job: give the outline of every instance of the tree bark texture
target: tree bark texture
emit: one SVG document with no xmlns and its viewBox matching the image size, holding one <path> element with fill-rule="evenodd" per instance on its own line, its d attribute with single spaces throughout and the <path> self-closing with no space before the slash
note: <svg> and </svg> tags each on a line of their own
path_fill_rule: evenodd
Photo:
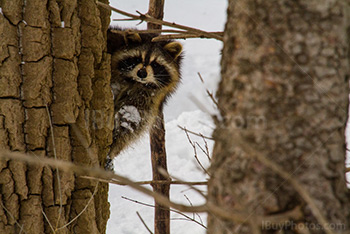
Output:
<svg viewBox="0 0 350 234">
<path fill-rule="evenodd" d="M 170 179 L 159 172 L 158 168 L 163 168 L 167 173 L 167 158 L 165 144 L 165 134 L 164 117 L 162 108 L 161 108 L 155 121 L 150 131 L 151 156 L 152 166 L 152 181 L 170 181 Z M 154 234 L 170 234 L 170 209 L 155 202 L 154 221 Z M 157 19 L 163 19 L 164 7 L 164 0 L 150 0 L 149 5 L 148 14 L 153 17 Z M 170 192 L 170 184 L 152 184 L 153 191 L 161 194 L 169 198 Z M 147 26 L 148 29 L 161 29 L 163 25 L 159 25 L 148 23 Z"/>
<path fill-rule="evenodd" d="M 154 18 L 162 20 L 164 15 L 164 8 L 165 0 L 149 0 L 149 5 L 148 14 Z M 154 23 L 148 23 L 147 25 L 148 29 L 161 29 L 162 27 L 162 25 L 152 24 Z"/>
<path fill-rule="evenodd" d="M 112 96 L 109 85 L 110 73 L 110 59 L 106 53 L 106 31 L 109 24 L 110 12 L 96 7 L 95 0 L 1 0 L 0 5 L 1 10 L 0 17 L 0 148 L 28 153 L 28 157 L 50 157 L 90 166 L 104 165 L 108 147 L 111 141 L 113 106 Z M 28 165 L 16 161 L 0 160 L 0 233 L 105 233 L 106 223 L 109 216 L 108 185 L 77 177 L 72 173 L 63 173 L 54 168 Z"/>
<path fill-rule="evenodd" d="M 214 134 L 216 140 L 211 167 L 211 178 L 209 182 L 209 201 L 227 209 L 246 212 L 251 215 L 246 219 L 248 223 L 257 215 L 261 216 L 284 213 L 298 207 L 302 209 L 303 219 L 290 221 L 275 227 L 268 223 L 239 224 L 224 220 L 209 214 L 208 223 L 208 233 L 214 234 L 235 233 L 275 233 L 279 230 L 285 230 L 277 233 L 324 233 L 309 206 L 291 184 L 262 163 L 243 151 L 232 136 L 238 135 L 239 139 L 271 160 L 281 167 L 303 186 L 310 195 L 329 224 L 329 228 L 335 233 L 350 233 L 350 198 L 345 179 L 345 147 L 344 130 L 348 114 L 349 38 L 349 2 L 341 0 L 310 0 L 306 1 L 278 0 L 229 0 L 228 17 L 225 31 L 221 73 L 222 77 L 217 94 L 221 116 Z"/>
<path fill-rule="evenodd" d="M 160 112 L 153 125 L 150 132 L 151 149 L 152 173 L 152 181 L 171 181 L 168 177 L 160 173 L 158 168 L 162 168 L 167 172 L 167 160 L 165 144 L 165 131 L 163 114 L 164 113 Z M 170 234 L 170 209 L 155 202 L 154 223 L 154 234 Z M 153 191 L 161 194 L 169 199 L 170 187 L 170 183 L 165 184 L 152 184 Z"/>
</svg>

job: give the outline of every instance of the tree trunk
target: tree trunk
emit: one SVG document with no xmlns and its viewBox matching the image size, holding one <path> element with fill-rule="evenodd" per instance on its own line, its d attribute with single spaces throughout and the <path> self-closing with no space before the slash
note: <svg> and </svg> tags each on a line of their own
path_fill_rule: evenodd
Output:
<svg viewBox="0 0 350 234">
<path fill-rule="evenodd" d="M 150 130 L 150 146 L 151 150 L 152 172 L 152 181 L 170 181 L 171 179 L 165 176 L 159 172 L 158 168 L 163 168 L 167 173 L 167 158 L 165 144 L 165 131 L 163 109 L 162 107 L 159 111 L 158 115 Z M 155 202 L 154 221 L 154 234 L 170 234 L 170 209 Z M 157 19 L 163 19 L 164 11 L 164 0 L 150 0 L 149 5 L 148 14 L 153 17 Z M 152 184 L 153 191 L 161 194 L 168 198 L 170 194 L 170 183 L 168 184 Z M 162 25 L 148 23 L 147 26 L 148 29 L 162 29 Z"/>
<path fill-rule="evenodd" d="M 110 59 L 106 54 L 106 31 L 109 24 L 110 12 L 96 7 L 95 0 L 65 0 L 61 1 L 51 0 L 1 0 L 0 6 L 0 148 L 29 153 L 27 157 L 50 157 L 90 166 L 104 165 L 108 147 L 111 142 L 113 106 L 112 95 L 109 87 L 110 71 Z M 109 216 L 108 185 L 77 177 L 72 173 L 63 173 L 54 168 L 28 165 L 16 161 L 2 160 L 0 164 L 0 233 L 105 233 L 107 220 Z"/>
<path fill-rule="evenodd" d="M 222 77 L 217 94 L 221 115 L 214 135 L 216 143 L 214 148 L 209 186 L 209 200 L 226 209 L 248 212 L 247 223 L 243 224 L 230 222 L 209 214 L 208 223 L 208 233 L 331 233 L 350 233 L 350 200 L 345 178 L 345 147 L 344 130 L 347 117 L 348 100 L 349 50 L 349 3 L 344 0 L 311 0 L 307 1 L 277 0 L 260 1 L 252 0 L 229 0 L 228 17 L 225 31 L 221 73 Z M 321 212 L 317 215 L 310 205 L 291 183 L 249 153 L 244 151 L 242 145 L 232 140 L 238 135 L 239 140 L 278 165 L 305 189 Z M 278 225 L 270 223 L 255 223 L 251 221 L 258 215 L 263 216 L 281 214 L 300 206 L 303 218 L 296 220 L 288 220 Z M 321 229 L 317 216 L 323 216 L 328 223 L 328 230 Z"/>
</svg>

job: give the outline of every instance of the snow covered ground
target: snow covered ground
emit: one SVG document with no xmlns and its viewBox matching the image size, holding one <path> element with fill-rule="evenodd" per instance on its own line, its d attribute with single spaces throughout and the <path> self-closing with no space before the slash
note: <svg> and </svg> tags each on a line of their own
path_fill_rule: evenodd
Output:
<svg viewBox="0 0 350 234">
<path fill-rule="evenodd" d="M 188 142 L 185 132 L 178 127 L 178 125 L 185 126 L 192 131 L 200 132 L 204 135 L 210 135 L 212 131 L 213 127 L 210 117 L 199 110 L 189 112 L 183 112 L 178 118 L 166 123 L 166 128 L 167 132 L 166 139 L 169 173 L 173 176 L 185 181 L 205 181 L 206 175 L 195 160 L 192 146 Z M 108 233 L 120 233 L 124 234 L 147 233 L 147 232 L 135 213 L 137 210 L 152 230 L 153 224 L 153 208 L 147 207 L 137 204 L 131 202 L 121 198 L 122 196 L 145 203 L 153 204 L 153 199 L 145 196 L 127 187 L 115 185 L 110 185 L 111 218 L 108 223 Z M 152 176 L 151 172 L 151 168 L 148 137 L 146 136 L 127 151 L 118 157 L 115 163 L 115 170 L 117 173 L 128 177 L 135 181 L 140 181 L 151 180 Z M 185 196 L 194 204 L 201 204 L 205 201 L 198 193 L 188 189 L 188 187 L 180 185 L 171 185 L 171 200 L 188 205 L 190 205 Z M 190 233 L 205 233 L 205 229 L 199 225 L 192 222 L 181 220 L 174 220 L 171 224 L 171 230 L 173 234 Z M 198 149 L 198 157 L 204 167 L 208 167 L 209 163 L 207 156 Z M 205 148 L 205 144 L 202 137 L 190 136 L 192 141 L 200 144 Z M 208 148 L 212 148 L 213 142 L 207 139 Z M 172 215 L 172 219 L 184 218 L 178 215 Z M 201 219 L 206 223 L 206 216 L 202 214 Z M 205 191 L 203 186 L 198 186 L 198 188 Z M 195 218 L 200 221 L 198 217 Z"/>
<path fill-rule="evenodd" d="M 178 125 L 185 127 L 190 130 L 210 137 L 214 127 L 210 115 L 216 111 L 206 93 L 206 89 L 215 92 L 220 75 L 220 51 L 223 43 L 215 40 L 197 39 L 180 40 L 183 44 L 185 56 L 182 68 L 182 83 L 177 92 L 168 103 L 164 111 L 166 126 L 166 142 L 168 161 L 168 169 L 170 174 L 185 181 L 204 181 L 207 177 L 194 158 L 194 153 L 184 131 L 180 129 Z M 125 186 L 110 185 L 109 200 L 111 204 L 111 216 L 108 222 L 107 229 L 107 234 L 137 234 L 148 233 L 136 214 L 137 210 L 152 231 L 153 229 L 153 217 L 154 209 L 125 200 L 121 196 L 153 205 L 153 199 L 143 195 Z M 226 15 L 226 0 L 166 0 L 164 20 L 170 21 L 209 31 L 223 31 Z M 140 140 L 123 153 L 114 161 L 115 169 L 117 173 L 128 177 L 135 181 L 151 180 L 152 177 L 148 133 Z M 197 193 L 183 185 L 171 185 L 171 197 L 173 201 L 189 205 L 189 201 L 194 205 L 202 204 L 205 200 Z M 200 234 L 205 233 L 205 229 L 196 223 L 184 220 L 182 216 L 172 213 L 171 234 L 182 234 L 191 233 Z M 148 6 L 148 0 L 111 0 L 111 5 L 126 11 L 133 13 L 137 10 L 143 13 L 147 12 Z M 207 157 L 198 147 L 197 152 L 200 160 L 204 167 L 209 167 L 209 162 Z M 123 27 L 135 27 L 138 22 L 111 22 Z M 204 147 L 205 143 L 201 137 L 190 135 L 192 141 L 197 142 Z M 202 213 L 199 217 L 195 215 L 195 219 L 206 224 L 206 216 Z M 113 13 L 112 19 L 119 19 L 124 17 Z M 209 151 L 213 146 L 213 141 L 207 140 Z M 200 72 L 204 80 L 203 85 L 196 73 Z M 136 27 L 146 29 L 146 23 Z M 198 188 L 205 191 L 205 186 L 198 186 Z M 188 214 L 191 218 L 194 214 Z"/>
</svg>

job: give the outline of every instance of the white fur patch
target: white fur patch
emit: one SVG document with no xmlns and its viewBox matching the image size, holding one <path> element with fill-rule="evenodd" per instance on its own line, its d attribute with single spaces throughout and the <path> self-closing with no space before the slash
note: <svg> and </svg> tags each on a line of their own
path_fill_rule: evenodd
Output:
<svg viewBox="0 0 350 234">
<path fill-rule="evenodd" d="M 141 121 L 141 117 L 139 112 L 137 108 L 134 106 L 123 106 L 118 112 L 119 115 L 120 113 L 120 117 L 127 122 L 131 122 L 137 125 L 139 125 Z"/>
</svg>

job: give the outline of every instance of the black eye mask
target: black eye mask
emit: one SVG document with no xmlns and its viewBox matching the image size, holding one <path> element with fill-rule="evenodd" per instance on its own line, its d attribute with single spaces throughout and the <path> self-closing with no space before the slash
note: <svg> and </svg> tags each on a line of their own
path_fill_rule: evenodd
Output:
<svg viewBox="0 0 350 234">
<path fill-rule="evenodd" d="M 118 65 L 118 69 L 121 71 L 130 71 L 135 68 L 138 64 L 142 63 L 142 59 L 138 57 L 131 57 L 124 59 L 120 61 L 119 61 Z"/>
</svg>

